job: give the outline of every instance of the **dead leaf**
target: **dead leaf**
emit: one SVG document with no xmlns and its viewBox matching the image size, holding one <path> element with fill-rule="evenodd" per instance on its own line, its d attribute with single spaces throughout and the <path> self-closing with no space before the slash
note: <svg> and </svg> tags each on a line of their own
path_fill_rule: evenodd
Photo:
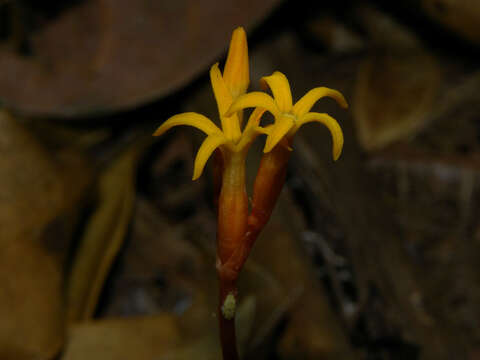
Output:
<svg viewBox="0 0 480 360">
<path fill-rule="evenodd" d="M 109 319 L 88 322 L 83 324 L 77 324 L 72 327 L 63 360 L 112 360 L 131 359 L 144 360 L 161 359 L 162 354 L 180 344 L 182 340 L 177 318 L 172 315 L 164 314 L 150 317 L 144 317 Z"/>
<path fill-rule="evenodd" d="M 255 1 L 228 0 L 220 2 L 212 0 L 200 2 L 193 0 L 152 2 L 147 0 L 137 1 L 92 0 L 80 2 L 37 30 L 29 39 L 32 55 L 28 57 L 15 53 L 7 47 L 0 48 L 0 99 L 10 108 L 29 116 L 61 116 L 66 117 L 83 116 L 130 108 L 157 99 L 184 85 L 214 61 L 227 46 L 231 33 L 236 26 L 243 25 L 248 28 L 257 23 L 277 4 L 279 0 Z"/>
<path fill-rule="evenodd" d="M 17 121 L 4 112 L 0 112 L 0 208 L 0 312 L 0 358 L 17 360 L 38 358 L 45 359 L 50 358 L 57 353 L 63 341 L 64 324 L 63 311 L 63 266 L 71 235 L 70 231 L 62 231 L 62 224 L 72 221 L 64 217 L 80 199 L 91 177 L 88 167 L 76 154 L 60 151 L 53 156 Z"/>
<path fill-rule="evenodd" d="M 354 10 L 356 14 L 376 49 L 363 60 L 358 68 L 352 107 L 359 143 L 365 150 L 375 150 L 386 146 L 396 141 L 415 134 L 426 125 L 431 113 L 441 79 L 440 65 L 436 59 L 425 47 L 416 34 L 390 16 L 368 4 L 359 3 Z"/>
<path fill-rule="evenodd" d="M 218 330 L 215 326 L 217 319 L 212 317 L 210 322 L 212 330 L 204 330 L 204 335 L 199 340 L 188 343 L 174 351 L 166 353 L 162 358 L 164 360 L 188 360 L 198 358 L 205 360 L 216 360 L 222 358 Z M 249 296 L 242 301 L 238 309 L 236 319 L 237 339 L 240 358 L 244 358 L 243 355 L 245 351 L 247 341 L 251 333 L 255 315 L 256 305 L 255 297 Z"/>
<path fill-rule="evenodd" d="M 423 128 L 429 119 L 429 115 L 438 91 L 440 76 L 439 68 L 434 58 L 421 49 L 414 50 L 410 49 L 405 51 L 378 53 L 368 57 L 359 68 L 354 96 L 354 103 L 352 107 L 359 141 L 364 149 L 371 150 L 381 148 L 399 139 L 403 139 L 416 133 Z"/>
<path fill-rule="evenodd" d="M 420 0 L 420 5 L 428 15 L 437 21 L 445 25 L 470 41 L 478 45 L 480 44 L 480 29 L 478 25 L 480 18 L 480 5 L 478 2 L 467 0 Z"/>
<path fill-rule="evenodd" d="M 63 360 L 81 360 L 85 359 L 94 360 L 120 360 L 125 359 L 150 360 L 154 359 L 175 360 L 187 360 L 196 358 L 207 359 L 220 359 L 220 348 L 217 331 L 215 331 L 216 320 L 213 316 L 203 326 L 203 336 L 199 339 L 193 341 L 182 333 L 182 319 L 176 316 L 168 314 L 162 314 L 149 317 L 139 317 L 108 319 L 74 325 L 70 333 L 68 343 Z M 237 323 L 240 329 L 239 336 L 239 343 L 243 345 L 251 329 L 255 309 L 255 302 L 253 298 L 248 298 L 239 307 Z"/>
<path fill-rule="evenodd" d="M 106 169 L 99 182 L 99 193 L 98 206 L 91 218 L 86 228 L 75 257 L 70 277 L 68 281 L 67 300 L 67 316 L 68 322 L 87 320 L 93 316 L 105 279 L 114 260 L 123 243 L 132 214 L 135 196 L 135 181 L 136 175 L 135 171 L 138 158 L 145 143 L 137 143 L 120 155 L 110 167 Z"/>
</svg>

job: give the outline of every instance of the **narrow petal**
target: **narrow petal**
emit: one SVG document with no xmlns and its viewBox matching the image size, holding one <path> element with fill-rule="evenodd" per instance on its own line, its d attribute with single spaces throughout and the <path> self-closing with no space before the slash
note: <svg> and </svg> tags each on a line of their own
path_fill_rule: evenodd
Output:
<svg viewBox="0 0 480 360">
<path fill-rule="evenodd" d="M 226 62 L 223 73 L 223 77 L 228 88 L 235 99 L 238 96 L 245 93 L 249 84 L 249 69 L 248 50 L 247 39 L 245 31 L 242 27 L 239 27 L 234 30 L 231 41 Z"/>
<path fill-rule="evenodd" d="M 192 180 L 198 179 L 201 175 L 207 161 L 210 157 L 214 150 L 224 143 L 228 142 L 227 138 L 221 134 L 214 134 L 216 135 L 211 135 L 206 138 L 200 147 L 195 159 L 194 166 L 194 171 Z"/>
<path fill-rule="evenodd" d="M 224 116 L 224 115 L 231 105 L 233 100 L 232 96 L 222 76 L 217 63 L 210 68 L 210 75 L 211 83 L 217 104 L 223 131 L 226 137 L 231 140 L 239 138 L 241 133 L 238 116 L 235 114 L 229 117 Z"/>
<path fill-rule="evenodd" d="M 275 100 L 280 111 L 287 113 L 291 111 L 292 107 L 292 96 L 290 86 L 288 80 L 284 74 L 280 72 L 276 71 L 272 75 L 261 78 L 261 81 L 265 87 L 266 83 L 271 90 L 273 94 Z"/>
<path fill-rule="evenodd" d="M 267 129 L 257 126 L 251 126 L 251 127 L 245 130 L 240 140 L 235 146 L 235 151 L 240 151 L 244 149 L 245 147 L 250 145 L 256 137 L 262 134 L 267 135 L 270 133 Z"/>
<path fill-rule="evenodd" d="M 246 108 L 257 107 L 263 108 L 272 113 L 275 117 L 280 115 L 280 111 L 277 106 L 273 98 L 269 95 L 265 93 L 261 92 L 251 92 L 246 94 L 239 96 L 232 104 L 226 114 L 228 116 Z"/>
<path fill-rule="evenodd" d="M 248 131 L 249 128 L 258 126 L 260 122 L 261 117 L 262 117 L 266 110 L 266 109 L 258 107 L 257 107 L 251 114 L 245 128 L 244 132 Z"/>
<path fill-rule="evenodd" d="M 204 116 L 200 114 L 192 112 L 185 113 L 179 114 L 171 117 L 167 120 L 154 132 L 153 136 L 160 136 L 171 128 L 175 126 L 184 125 L 191 126 L 200 129 L 208 135 L 216 133 L 221 133 L 221 131 L 211 120 Z"/>
<path fill-rule="evenodd" d="M 210 72 L 210 78 L 212 87 L 215 97 L 220 115 L 224 115 L 232 103 L 233 99 L 231 94 L 227 87 L 227 86 L 223 78 L 219 68 L 218 62 L 211 67 Z"/>
<path fill-rule="evenodd" d="M 270 135 L 273 130 L 274 126 L 275 125 L 271 124 L 263 127 L 259 127 L 258 131 L 266 135 Z"/>
<path fill-rule="evenodd" d="M 262 116 L 266 110 L 263 108 L 257 108 L 251 114 L 243 132 L 240 140 L 235 147 L 237 151 L 241 151 L 244 147 L 249 145 L 257 136 L 261 134 L 268 135 L 270 134 L 273 128 L 273 124 L 262 127 L 258 126 Z"/>
<path fill-rule="evenodd" d="M 270 152 L 284 137 L 292 128 L 294 125 L 294 121 L 293 117 L 287 116 L 282 116 L 279 120 L 275 122 L 270 134 L 267 138 L 266 143 L 264 150 L 264 154 Z"/>
<path fill-rule="evenodd" d="M 332 149 L 333 159 L 336 161 L 339 157 L 342 151 L 344 140 L 343 133 L 339 124 L 334 118 L 329 115 L 324 113 L 320 113 L 310 112 L 301 117 L 299 121 L 297 121 L 296 130 L 306 123 L 313 122 L 318 122 L 324 124 L 328 128 L 331 133 L 332 137 Z"/>
<path fill-rule="evenodd" d="M 309 112 L 315 103 L 320 99 L 324 97 L 330 97 L 334 99 L 342 108 L 348 108 L 348 104 L 345 99 L 343 95 L 338 91 L 329 88 L 323 87 L 319 87 L 311 90 L 300 99 L 293 107 L 293 114 L 299 118 Z"/>
</svg>

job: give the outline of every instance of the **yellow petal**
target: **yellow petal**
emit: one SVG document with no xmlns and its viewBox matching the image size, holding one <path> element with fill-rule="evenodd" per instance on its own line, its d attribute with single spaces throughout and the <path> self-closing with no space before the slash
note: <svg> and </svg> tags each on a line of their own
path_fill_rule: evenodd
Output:
<svg viewBox="0 0 480 360">
<path fill-rule="evenodd" d="M 267 126 L 266 128 L 258 126 L 261 118 L 264 113 L 266 109 L 257 107 L 251 114 L 243 132 L 240 141 L 236 145 L 236 151 L 240 151 L 246 146 L 250 144 L 258 135 L 263 134 L 268 135 L 271 131 L 272 125 Z"/>
<path fill-rule="evenodd" d="M 239 96 L 232 104 L 226 114 L 228 116 L 246 108 L 257 107 L 264 108 L 275 116 L 279 116 L 280 112 L 273 98 L 269 95 L 265 93 L 261 92 L 251 92 L 246 94 Z"/>
<path fill-rule="evenodd" d="M 310 112 L 301 117 L 297 122 L 295 132 L 299 128 L 304 124 L 310 122 L 318 122 L 324 124 L 329 130 L 331 132 L 333 144 L 332 145 L 332 149 L 333 159 L 336 161 L 339 157 L 342 151 L 344 140 L 343 133 L 339 124 L 334 118 L 329 115 L 324 113 L 320 113 Z"/>
<path fill-rule="evenodd" d="M 229 140 L 221 134 L 214 134 L 216 135 L 211 135 L 206 138 L 200 147 L 195 159 L 194 166 L 194 171 L 192 180 L 198 179 L 201 175 L 207 161 L 215 149 Z"/>
<path fill-rule="evenodd" d="M 231 93 L 228 89 L 219 69 L 218 62 L 211 67 L 210 72 L 210 78 L 212 87 L 215 97 L 220 115 L 223 115 L 227 111 L 231 104 L 233 100 Z"/>
<path fill-rule="evenodd" d="M 267 138 L 264 150 L 264 154 L 270 152 L 284 137 L 290 130 L 294 125 L 294 121 L 293 117 L 287 116 L 283 116 L 277 121 L 276 121 L 268 137 Z"/>
<path fill-rule="evenodd" d="M 245 128 L 244 132 L 251 128 L 259 125 L 260 120 L 266 109 L 258 107 L 251 113 L 251 114 Z"/>
<path fill-rule="evenodd" d="M 226 62 L 223 73 L 223 78 L 234 99 L 240 95 L 245 93 L 249 84 L 249 71 L 248 50 L 247 39 L 245 31 L 242 27 L 239 27 L 234 30 L 231 41 Z"/>
<path fill-rule="evenodd" d="M 329 88 L 323 87 L 319 87 L 313 89 L 308 92 L 293 106 L 293 114 L 298 118 L 304 115 L 309 112 L 315 103 L 320 99 L 327 96 L 332 98 L 336 100 L 339 105 L 344 108 L 348 108 L 348 104 L 345 99 L 343 95 L 338 91 Z"/>
<path fill-rule="evenodd" d="M 235 146 L 235 151 L 239 151 L 243 150 L 246 146 L 250 145 L 256 137 L 262 134 L 268 135 L 269 134 L 268 130 L 258 126 L 251 126 L 251 127 L 245 130 L 240 140 Z"/>
<path fill-rule="evenodd" d="M 232 96 L 225 83 L 220 71 L 217 63 L 212 66 L 210 70 L 210 76 L 212 87 L 216 100 L 224 134 L 230 140 L 238 139 L 241 134 L 238 116 L 235 114 L 229 117 L 224 116 L 224 115 L 232 103 Z"/>
<path fill-rule="evenodd" d="M 262 133 L 263 134 L 270 135 L 274 127 L 274 126 L 275 125 L 271 124 L 263 127 L 259 127 L 258 131 Z"/>
<path fill-rule="evenodd" d="M 184 125 L 191 126 L 200 129 L 208 135 L 216 133 L 221 133 L 221 131 L 211 120 L 204 116 L 200 114 L 192 112 L 185 113 L 179 114 L 171 117 L 167 120 L 154 132 L 153 136 L 160 136 L 171 128 L 175 126 Z"/>
<path fill-rule="evenodd" d="M 287 113 L 291 111 L 292 107 L 292 96 L 290 86 L 288 80 L 284 74 L 280 72 L 276 71 L 272 75 L 268 76 L 262 78 L 261 81 L 265 86 L 265 82 L 271 90 L 273 94 L 275 100 L 280 111 Z"/>
</svg>

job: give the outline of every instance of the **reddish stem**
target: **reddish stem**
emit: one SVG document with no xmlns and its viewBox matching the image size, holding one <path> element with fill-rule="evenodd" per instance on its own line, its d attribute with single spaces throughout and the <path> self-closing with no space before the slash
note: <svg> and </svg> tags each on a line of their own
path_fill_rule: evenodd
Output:
<svg viewBox="0 0 480 360">
<path fill-rule="evenodd" d="M 268 221 L 284 184 L 290 152 L 284 145 L 278 145 L 270 152 L 263 155 L 254 185 L 251 214 L 248 214 L 248 206 L 244 178 L 244 158 L 223 158 L 221 191 L 218 198 L 217 263 L 217 270 L 219 275 L 220 291 L 218 312 L 219 316 L 220 336 L 224 360 L 238 360 L 235 331 L 235 318 L 234 313 L 228 317 L 222 309 L 229 295 L 236 303 L 237 293 L 236 282 L 240 271 L 246 261 L 256 239 L 261 231 Z"/>
<path fill-rule="evenodd" d="M 234 272 L 238 275 L 248 257 L 255 242 L 258 236 L 270 218 L 285 181 L 288 161 L 290 157 L 290 150 L 282 145 L 277 145 L 271 152 L 263 155 L 255 181 L 252 202 L 252 209 L 247 221 L 247 227 L 242 240 L 238 245 L 227 261 L 222 263 L 222 269 Z"/>
<path fill-rule="evenodd" d="M 228 319 L 225 317 L 222 311 L 222 307 L 228 295 L 231 294 L 236 298 L 237 294 L 236 280 L 230 280 L 223 277 L 221 271 L 219 273 L 219 282 L 220 286 L 218 311 L 220 332 L 220 338 L 223 356 L 223 360 L 239 360 L 236 341 L 235 322 L 235 317 Z"/>
<path fill-rule="evenodd" d="M 238 272 L 234 267 L 226 266 L 232 256 L 242 245 L 247 228 L 248 208 L 248 200 L 245 188 L 245 154 L 240 153 L 224 154 L 223 160 L 221 190 L 218 199 L 217 256 L 217 270 L 219 275 L 220 291 L 218 315 L 219 313 L 220 337 L 224 360 L 238 360 L 235 332 L 235 305 L 229 316 L 222 309 L 228 296 L 235 304 L 237 295 L 236 281 L 238 277 Z"/>
</svg>

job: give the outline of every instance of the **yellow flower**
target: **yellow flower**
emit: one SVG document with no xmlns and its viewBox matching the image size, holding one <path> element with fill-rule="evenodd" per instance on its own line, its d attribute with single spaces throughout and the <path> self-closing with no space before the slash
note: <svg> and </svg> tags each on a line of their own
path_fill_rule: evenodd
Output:
<svg viewBox="0 0 480 360">
<path fill-rule="evenodd" d="M 261 81 L 264 86 L 268 86 L 273 93 L 273 97 L 263 92 L 253 92 L 239 96 L 230 107 L 226 114 L 227 115 L 235 113 L 249 107 L 256 107 L 256 109 L 265 109 L 273 114 L 275 121 L 269 130 L 264 152 L 268 153 L 284 138 L 290 141 L 295 133 L 303 124 L 311 122 L 319 122 L 323 124 L 330 130 L 333 140 L 333 157 L 336 161 L 341 153 L 343 145 L 343 134 L 339 125 L 335 119 L 325 113 L 309 112 L 316 102 L 323 97 L 327 96 L 335 99 L 340 106 L 344 108 L 349 106 L 341 93 L 335 90 L 324 87 L 320 87 L 312 89 L 293 105 L 292 100 L 292 96 L 289 83 L 285 75 L 280 72 L 276 71 L 271 76 L 263 77 Z"/>
<path fill-rule="evenodd" d="M 210 70 L 211 85 L 216 99 L 221 125 L 221 129 L 205 116 L 192 112 L 183 113 L 173 116 L 167 120 L 155 131 L 154 136 L 160 136 L 174 126 L 187 125 L 200 129 L 208 135 L 200 147 L 195 160 L 194 167 L 193 180 L 199 179 L 207 161 L 215 149 L 219 148 L 224 152 L 239 153 L 245 151 L 258 134 L 267 133 L 265 129 L 258 126 L 261 117 L 265 110 L 259 109 L 252 113 L 242 132 L 241 127 L 242 110 L 225 115 L 234 100 L 245 93 L 249 84 L 249 73 L 248 50 L 246 34 L 243 28 L 239 27 L 233 32 L 225 67 L 222 75 L 217 63 L 212 66 Z"/>
</svg>

